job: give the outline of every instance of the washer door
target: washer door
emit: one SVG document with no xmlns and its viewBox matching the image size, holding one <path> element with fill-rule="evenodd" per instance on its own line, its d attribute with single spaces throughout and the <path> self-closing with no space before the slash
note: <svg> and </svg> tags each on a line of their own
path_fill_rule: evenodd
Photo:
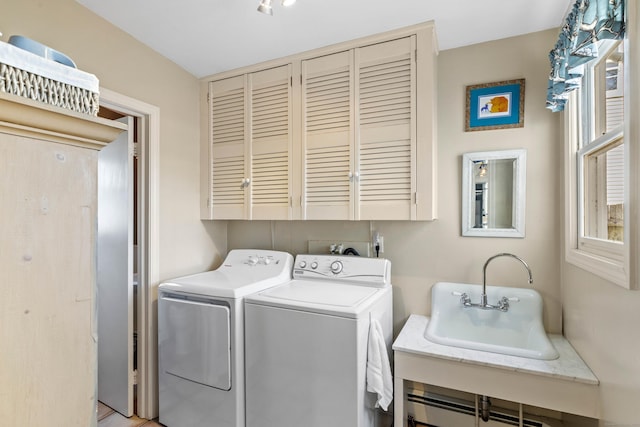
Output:
<svg viewBox="0 0 640 427">
<path fill-rule="evenodd" d="M 230 312 L 228 307 L 207 302 L 195 301 L 165 296 L 161 296 L 160 315 L 164 317 L 160 322 L 159 328 L 160 342 L 160 368 L 168 374 L 208 386 L 224 390 L 230 390 L 231 386 L 230 373 Z"/>
</svg>

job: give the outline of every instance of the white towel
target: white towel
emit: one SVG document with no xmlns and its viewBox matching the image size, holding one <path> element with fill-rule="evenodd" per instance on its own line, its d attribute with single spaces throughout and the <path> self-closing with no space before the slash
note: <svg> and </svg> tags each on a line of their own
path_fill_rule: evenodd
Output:
<svg viewBox="0 0 640 427">
<path fill-rule="evenodd" d="M 375 406 L 381 408 L 386 411 L 393 398 L 393 383 L 387 348 L 380 323 L 375 319 L 371 319 L 369 333 L 368 343 L 367 366 L 366 378 L 367 384 L 367 391 L 377 394 L 378 398 Z"/>
</svg>

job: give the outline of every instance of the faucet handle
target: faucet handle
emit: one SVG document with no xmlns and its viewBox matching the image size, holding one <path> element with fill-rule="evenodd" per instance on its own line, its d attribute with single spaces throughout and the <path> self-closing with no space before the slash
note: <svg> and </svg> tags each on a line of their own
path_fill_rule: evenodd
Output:
<svg viewBox="0 0 640 427">
<path fill-rule="evenodd" d="M 460 298 L 460 302 L 463 306 L 467 307 L 471 305 L 471 301 L 470 298 L 467 293 L 462 293 L 457 291 L 453 291 L 452 294 L 452 295 L 461 297 Z"/>
<path fill-rule="evenodd" d="M 504 312 L 508 311 L 509 307 L 509 301 L 510 299 L 506 297 L 502 297 L 498 302 L 497 308 L 500 310 Z"/>
<path fill-rule="evenodd" d="M 513 302 L 518 302 L 521 300 L 517 297 L 502 297 L 498 302 L 497 308 L 502 311 L 508 311 L 510 304 L 508 303 Z"/>
</svg>

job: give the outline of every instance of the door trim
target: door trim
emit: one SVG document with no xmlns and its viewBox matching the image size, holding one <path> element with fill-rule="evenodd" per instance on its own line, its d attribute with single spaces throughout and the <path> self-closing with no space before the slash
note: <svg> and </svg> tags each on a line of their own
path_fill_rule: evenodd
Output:
<svg viewBox="0 0 640 427">
<path fill-rule="evenodd" d="M 160 133 L 160 108 L 101 87 L 100 92 L 100 104 L 118 112 L 143 119 L 146 124 L 146 134 L 140 146 L 140 152 L 144 160 L 143 174 L 146 178 L 146 186 L 142 185 L 143 198 L 146 202 L 146 216 L 140 226 L 146 230 L 146 240 L 140 262 L 146 272 L 146 281 L 141 275 L 139 287 L 139 332 L 137 344 L 138 360 L 137 391 L 137 415 L 141 418 L 152 419 L 158 416 L 157 340 L 157 322 L 154 310 L 155 302 L 154 297 L 159 281 L 160 274 L 159 269 L 159 155 Z"/>
</svg>

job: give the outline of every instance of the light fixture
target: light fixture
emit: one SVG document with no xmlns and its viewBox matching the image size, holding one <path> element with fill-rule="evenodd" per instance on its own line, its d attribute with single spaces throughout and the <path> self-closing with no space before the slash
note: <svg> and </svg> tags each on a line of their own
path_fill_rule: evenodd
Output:
<svg viewBox="0 0 640 427">
<path fill-rule="evenodd" d="M 257 10 L 262 13 L 264 13 L 269 15 L 273 15 L 272 4 L 272 0 L 261 0 Z M 292 5 L 297 1 L 295 0 L 281 0 L 281 5 L 287 7 Z"/>
<path fill-rule="evenodd" d="M 272 0 L 261 0 L 261 1 L 257 9 L 259 12 L 270 15 L 273 15 L 272 6 L 271 7 Z"/>
<path fill-rule="evenodd" d="M 480 163 L 479 170 L 479 176 L 482 177 L 486 176 L 487 170 L 487 163 L 483 161 L 483 162 Z"/>
</svg>

